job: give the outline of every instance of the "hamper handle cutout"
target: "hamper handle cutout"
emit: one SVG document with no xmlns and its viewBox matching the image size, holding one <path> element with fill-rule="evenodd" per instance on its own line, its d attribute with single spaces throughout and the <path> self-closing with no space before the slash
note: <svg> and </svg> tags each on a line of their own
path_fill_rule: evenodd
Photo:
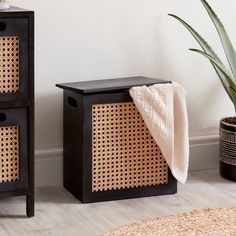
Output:
<svg viewBox="0 0 236 236">
<path fill-rule="evenodd" d="M 71 105 L 71 106 L 76 108 L 77 106 L 77 102 L 74 98 L 70 97 L 68 97 L 68 104 Z"/>
<path fill-rule="evenodd" d="M 4 22 L 0 22 L 0 31 L 4 31 L 7 27 L 5 23 Z"/>
<path fill-rule="evenodd" d="M 0 122 L 4 122 L 6 119 L 7 118 L 5 113 L 0 113 Z"/>
</svg>

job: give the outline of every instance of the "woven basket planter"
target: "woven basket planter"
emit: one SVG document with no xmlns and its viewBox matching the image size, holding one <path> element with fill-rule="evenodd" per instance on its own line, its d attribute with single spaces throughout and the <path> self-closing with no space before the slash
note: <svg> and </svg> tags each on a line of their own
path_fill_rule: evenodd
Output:
<svg viewBox="0 0 236 236">
<path fill-rule="evenodd" d="M 220 131 L 219 129 L 220 145 L 219 155 L 220 161 L 220 173 L 223 177 L 227 179 L 236 181 L 236 125 L 232 124 L 229 124 L 225 119 L 227 118 L 223 118 L 220 122 Z"/>
</svg>

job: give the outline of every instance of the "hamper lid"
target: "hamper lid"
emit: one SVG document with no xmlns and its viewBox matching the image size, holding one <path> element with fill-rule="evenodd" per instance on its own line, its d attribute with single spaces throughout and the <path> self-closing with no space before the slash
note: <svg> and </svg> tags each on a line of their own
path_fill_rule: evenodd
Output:
<svg viewBox="0 0 236 236">
<path fill-rule="evenodd" d="M 63 89 L 70 90 L 80 93 L 85 94 L 99 93 L 106 92 L 116 92 L 126 90 L 132 88 L 130 87 L 146 85 L 149 86 L 154 84 L 163 83 L 170 83 L 170 81 L 163 80 L 151 78 L 141 76 L 137 76 L 135 77 L 118 78 L 114 79 L 98 80 L 79 82 L 68 83 L 56 84 L 56 86 Z"/>
</svg>

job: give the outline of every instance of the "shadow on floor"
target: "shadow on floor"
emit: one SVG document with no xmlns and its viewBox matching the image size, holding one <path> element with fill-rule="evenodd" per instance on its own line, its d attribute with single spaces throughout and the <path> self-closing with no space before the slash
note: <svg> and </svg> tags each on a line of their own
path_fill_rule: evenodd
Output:
<svg viewBox="0 0 236 236">
<path fill-rule="evenodd" d="M 29 217 L 25 215 L 20 215 L 8 214 L 2 215 L 0 212 L 0 219 L 8 218 L 17 219 L 25 219 L 29 218 Z"/>
<path fill-rule="evenodd" d="M 199 179 L 199 180 L 214 184 L 214 183 L 221 184 L 235 184 L 235 182 L 233 181 L 228 180 L 223 178 L 220 174 L 218 169 L 214 169 L 210 170 L 204 170 L 204 176 L 203 173 L 202 175 L 203 171 L 191 171 L 189 175 L 189 179 L 190 181 L 192 176 L 195 179 Z"/>
<path fill-rule="evenodd" d="M 40 187 L 42 188 L 37 188 L 36 191 L 35 195 L 36 197 L 36 203 L 44 203 L 49 202 L 53 203 L 66 204 L 83 204 L 70 193 L 65 189 L 62 187 Z"/>
</svg>

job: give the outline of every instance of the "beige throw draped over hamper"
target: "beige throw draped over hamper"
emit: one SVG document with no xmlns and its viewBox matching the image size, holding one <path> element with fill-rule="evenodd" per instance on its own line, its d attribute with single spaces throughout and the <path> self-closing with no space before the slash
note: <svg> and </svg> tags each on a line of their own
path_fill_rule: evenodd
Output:
<svg viewBox="0 0 236 236">
<path fill-rule="evenodd" d="M 173 83 L 157 84 L 148 87 L 146 86 L 140 86 L 131 88 L 129 92 L 133 100 L 157 145 L 159 146 L 171 170 L 173 175 L 179 182 L 184 183 L 186 182 L 189 162 L 189 146 L 188 125 L 188 121 L 184 88 L 175 82 L 171 82 Z"/>
</svg>

